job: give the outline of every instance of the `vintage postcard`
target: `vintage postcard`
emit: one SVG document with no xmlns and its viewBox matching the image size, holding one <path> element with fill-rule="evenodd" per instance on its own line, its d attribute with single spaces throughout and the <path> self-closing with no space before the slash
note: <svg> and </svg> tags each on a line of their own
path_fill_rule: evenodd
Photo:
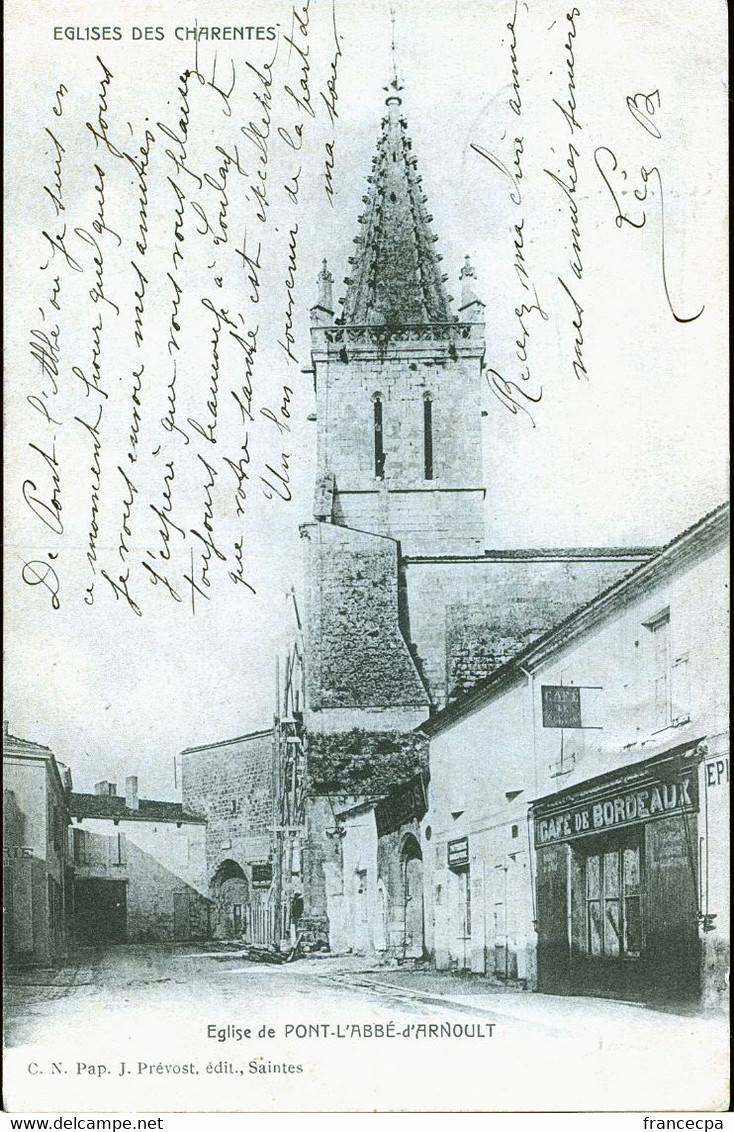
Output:
<svg viewBox="0 0 734 1132">
<path fill-rule="evenodd" d="M 6 19 L 4 931 L 5 1010 L 4 1107 L 10 1113 L 721 1111 L 728 1105 L 729 833 L 728 641 L 726 8 L 714 2 L 591 0 L 291 0 L 92 3 L 11 0 Z"/>
</svg>

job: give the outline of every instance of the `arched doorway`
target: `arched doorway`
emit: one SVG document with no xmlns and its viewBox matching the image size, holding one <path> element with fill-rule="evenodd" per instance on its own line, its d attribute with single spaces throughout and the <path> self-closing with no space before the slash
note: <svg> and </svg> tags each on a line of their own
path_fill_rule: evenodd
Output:
<svg viewBox="0 0 734 1132">
<path fill-rule="evenodd" d="M 423 865 L 422 854 L 418 840 L 413 834 L 407 834 L 401 844 L 401 873 L 403 881 L 403 906 L 404 912 L 403 921 L 404 925 L 402 953 L 404 958 L 422 958 L 424 953 Z"/>
<path fill-rule="evenodd" d="M 221 939 L 235 939 L 242 938 L 246 931 L 249 900 L 249 885 L 243 869 L 237 862 L 228 858 L 218 866 L 212 879 L 211 888 L 214 901 L 214 937 Z"/>
</svg>

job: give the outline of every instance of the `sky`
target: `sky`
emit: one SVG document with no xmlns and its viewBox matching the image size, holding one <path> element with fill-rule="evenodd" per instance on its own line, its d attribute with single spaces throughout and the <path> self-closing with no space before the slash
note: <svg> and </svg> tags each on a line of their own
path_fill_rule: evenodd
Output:
<svg viewBox="0 0 734 1132">
<path fill-rule="evenodd" d="M 476 292 L 486 305 L 484 456 L 487 547 L 660 545 L 727 497 L 726 346 L 725 58 L 719 9 L 693 24 L 686 4 L 649 3 L 642 23 L 627 3 L 586 6 L 571 24 L 561 4 L 449 3 L 430 5 L 405 0 L 397 6 L 396 38 L 405 112 L 451 294 L 459 295 L 458 272 L 467 254 L 476 268 Z M 304 143 L 292 333 L 298 363 L 285 368 L 275 343 L 283 326 L 283 273 L 262 302 L 260 380 L 275 391 L 292 382 L 290 501 L 253 507 L 244 554 L 256 595 L 225 584 L 195 616 L 161 599 L 141 617 L 126 616 L 110 591 L 85 607 L 81 520 L 54 542 L 22 501 L 36 419 L 27 402 L 34 375 L 28 344 L 44 295 L 39 271 L 48 223 L 49 110 L 60 81 L 92 99 L 100 83 L 95 44 L 53 39 L 53 19 L 40 3 L 22 7 L 28 46 L 8 85 L 14 131 L 9 140 L 7 309 L 12 312 L 6 352 L 5 715 L 12 733 L 46 744 L 72 769 L 76 790 L 137 772 L 143 797 L 175 797 L 173 762 L 182 749 L 268 726 L 274 711 L 275 658 L 288 633 L 291 587 L 303 604 L 299 526 L 310 518 L 315 461 L 314 401 L 309 366 L 309 309 L 316 299 L 315 277 L 326 256 L 340 295 L 383 110 L 383 85 L 391 72 L 389 4 L 330 5 L 311 0 L 309 53 L 316 120 Z M 122 42 L 105 42 L 104 59 L 133 118 L 165 98 L 192 49 L 175 41 L 172 27 L 205 22 L 198 6 L 187 0 L 174 6 L 113 5 L 104 19 L 126 32 Z M 293 29 L 290 5 L 263 2 L 249 13 L 214 2 L 206 7 L 207 24 L 255 23 Z M 24 582 L 24 563 L 62 552 L 66 600 L 54 611 L 45 587 Z M 334 130 L 318 94 L 325 91 L 334 47 L 334 21 L 340 38 Z M 70 452 L 68 509 L 81 511 L 83 467 Z M 82 28 L 100 20 L 84 4 L 68 4 L 63 23 Z M 91 198 L 89 185 L 73 180 L 71 153 L 65 157 L 67 201 Z M 130 43 L 130 26 L 164 26 L 166 42 Z M 333 200 L 323 190 L 323 147 L 333 139 Z M 512 410 L 497 392 L 515 386 L 541 399 L 514 398 L 533 413 Z M 70 339 L 89 328 L 78 311 L 68 308 L 61 326 Z M 122 424 L 106 438 L 111 461 L 124 443 Z M 256 149 L 240 141 L 252 188 Z M 509 177 L 521 136 L 521 180 Z M 261 68 L 268 56 L 263 42 L 248 56 Z M 151 228 L 166 198 L 151 194 Z M 572 78 L 575 128 L 565 118 Z M 238 90 L 232 100 L 234 115 L 247 115 Z M 107 207 L 112 217 L 119 198 L 110 190 Z M 280 89 L 272 105 L 293 105 Z M 184 476 L 181 491 L 201 486 Z M 530 333 L 518 357 L 523 324 Z M 520 238 L 525 276 L 517 270 Z"/>
</svg>

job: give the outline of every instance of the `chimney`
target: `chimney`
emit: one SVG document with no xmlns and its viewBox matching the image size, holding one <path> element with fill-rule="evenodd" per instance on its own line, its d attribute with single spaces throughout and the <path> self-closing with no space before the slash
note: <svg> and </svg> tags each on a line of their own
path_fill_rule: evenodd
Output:
<svg viewBox="0 0 734 1132">
<path fill-rule="evenodd" d="M 109 792 L 109 783 L 107 780 L 103 780 L 95 784 L 94 790 L 95 794 L 100 795 L 107 795 Z"/>
<path fill-rule="evenodd" d="M 125 782 L 125 803 L 127 808 L 131 810 L 137 811 L 139 807 L 138 788 L 138 780 L 137 776 L 127 776 Z"/>
</svg>

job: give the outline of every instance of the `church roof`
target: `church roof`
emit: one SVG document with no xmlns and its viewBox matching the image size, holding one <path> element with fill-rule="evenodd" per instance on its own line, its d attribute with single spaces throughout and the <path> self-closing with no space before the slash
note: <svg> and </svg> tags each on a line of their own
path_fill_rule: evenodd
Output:
<svg viewBox="0 0 734 1132">
<path fill-rule="evenodd" d="M 450 299 L 444 287 L 447 276 L 443 275 L 430 226 L 432 218 L 426 209 L 427 198 L 423 194 L 405 118 L 401 113 L 400 83 L 396 75 L 387 88 L 387 114 L 383 119 L 367 193 L 363 198 L 366 208 L 359 220 L 360 229 L 355 241 L 357 253 L 349 259 L 350 269 L 340 322 L 348 324 L 391 326 L 456 322 L 449 309 Z"/>
</svg>

